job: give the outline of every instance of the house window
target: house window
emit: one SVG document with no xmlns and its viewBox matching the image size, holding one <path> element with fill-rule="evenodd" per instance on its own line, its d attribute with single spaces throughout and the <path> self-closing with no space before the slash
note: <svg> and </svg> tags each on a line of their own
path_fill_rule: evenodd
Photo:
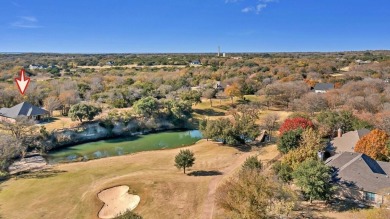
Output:
<svg viewBox="0 0 390 219">
<path fill-rule="evenodd" d="M 370 201 L 375 201 L 375 193 L 367 192 L 365 194 L 365 200 Z"/>
</svg>

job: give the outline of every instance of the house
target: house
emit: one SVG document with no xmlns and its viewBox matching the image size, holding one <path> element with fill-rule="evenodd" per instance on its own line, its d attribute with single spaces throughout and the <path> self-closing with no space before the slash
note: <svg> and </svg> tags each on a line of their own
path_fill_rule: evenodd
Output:
<svg viewBox="0 0 390 219">
<path fill-rule="evenodd" d="M 313 89 L 315 93 L 325 93 L 330 90 L 334 89 L 334 84 L 332 83 L 317 83 L 314 87 Z"/>
<path fill-rule="evenodd" d="M 1 108 L 0 111 L 0 120 L 5 120 L 14 121 L 17 117 L 22 116 L 26 116 L 30 119 L 33 119 L 38 121 L 45 117 L 49 117 L 49 112 L 39 107 L 38 107 L 26 102 L 24 102 L 10 108 Z"/>
<path fill-rule="evenodd" d="M 367 61 L 359 60 L 355 60 L 356 63 L 360 65 L 363 64 L 370 64 L 371 62 L 372 61 L 366 60 Z"/>
<path fill-rule="evenodd" d="M 363 202 L 370 205 L 380 206 L 384 204 L 389 204 L 390 186 L 390 180 L 389 176 L 390 172 L 390 163 L 386 162 L 377 161 L 362 153 L 348 152 L 343 152 L 329 158 L 325 162 L 326 165 L 332 167 L 332 178 L 333 182 L 339 185 L 339 189 L 335 194 L 341 198 L 345 198 Z"/>
<path fill-rule="evenodd" d="M 327 148 L 327 151 L 332 155 L 336 153 L 349 152 L 354 152 L 354 148 L 356 144 L 359 140 L 370 132 L 370 130 L 366 129 L 361 129 L 353 131 L 348 132 L 344 134 L 342 134 L 342 130 L 340 128 L 338 131 L 338 136 L 331 141 Z"/>
<path fill-rule="evenodd" d="M 29 65 L 29 69 L 32 70 L 33 70 L 40 69 L 38 70 L 48 69 L 49 67 L 50 66 L 42 65 Z"/>
<path fill-rule="evenodd" d="M 197 67 L 202 66 L 201 62 L 198 60 L 194 60 L 196 61 L 192 61 L 190 64 L 190 66 L 195 67 Z"/>
<path fill-rule="evenodd" d="M 257 137 L 256 138 L 255 140 L 261 143 L 269 142 L 271 141 L 271 137 L 266 130 L 263 130 L 259 133 L 261 134 Z"/>
</svg>

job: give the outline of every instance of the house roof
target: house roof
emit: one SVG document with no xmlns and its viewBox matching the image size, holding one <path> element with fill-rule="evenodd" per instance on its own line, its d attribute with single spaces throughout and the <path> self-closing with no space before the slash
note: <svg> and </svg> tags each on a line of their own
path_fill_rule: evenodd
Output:
<svg viewBox="0 0 390 219">
<path fill-rule="evenodd" d="M 332 83 L 317 83 L 314 88 L 314 90 L 329 90 L 334 89 L 334 84 Z"/>
<path fill-rule="evenodd" d="M 346 185 L 350 187 L 353 186 L 360 190 L 371 192 L 379 194 L 387 194 L 390 190 L 390 180 L 389 176 L 390 172 L 390 163 L 377 161 L 364 154 L 351 152 L 344 152 L 329 158 L 325 161 L 326 165 L 333 167 L 334 171 L 333 180 L 339 183 Z"/>
<path fill-rule="evenodd" d="M 346 133 L 341 136 L 343 137 L 338 137 L 334 138 L 331 142 L 331 149 L 335 150 L 337 152 L 354 152 L 354 148 L 356 144 L 359 140 L 370 132 L 370 130 L 366 129 L 359 129 L 361 130 L 351 131 Z"/>
<path fill-rule="evenodd" d="M 38 107 L 26 102 L 24 102 L 10 108 L 1 108 L 0 111 L 0 116 L 11 118 L 16 118 L 19 116 L 35 116 L 49 114 L 49 112 L 39 107 Z"/>
</svg>

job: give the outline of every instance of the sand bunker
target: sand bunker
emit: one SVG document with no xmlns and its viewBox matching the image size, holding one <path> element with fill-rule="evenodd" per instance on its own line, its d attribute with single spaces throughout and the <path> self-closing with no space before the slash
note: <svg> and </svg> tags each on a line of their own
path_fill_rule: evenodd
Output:
<svg viewBox="0 0 390 219">
<path fill-rule="evenodd" d="M 104 206 L 100 211 L 98 217 L 104 219 L 109 219 L 114 218 L 123 213 L 129 210 L 131 211 L 136 208 L 140 201 L 140 197 L 136 195 L 128 194 L 129 188 L 128 186 L 118 186 L 112 188 L 101 191 L 98 195 L 99 199 L 104 202 Z"/>
</svg>

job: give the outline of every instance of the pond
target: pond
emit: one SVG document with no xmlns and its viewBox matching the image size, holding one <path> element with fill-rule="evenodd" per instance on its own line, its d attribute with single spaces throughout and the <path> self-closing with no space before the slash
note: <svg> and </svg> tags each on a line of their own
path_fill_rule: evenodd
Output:
<svg viewBox="0 0 390 219">
<path fill-rule="evenodd" d="M 201 132 L 197 130 L 192 130 L 190 131 L 171 131 L 149 134 L 130 137 L 105 140 L 82 144 L 49 152 L 46 158 L 48 162 L 52 164 L 54 163 L 78 161 L 95 159 L 114 156 L 118 156 L 137 152 L 155 150 L 176 148 L 191 145 L 195 143 L 202 138 Z"/>
</svg>

